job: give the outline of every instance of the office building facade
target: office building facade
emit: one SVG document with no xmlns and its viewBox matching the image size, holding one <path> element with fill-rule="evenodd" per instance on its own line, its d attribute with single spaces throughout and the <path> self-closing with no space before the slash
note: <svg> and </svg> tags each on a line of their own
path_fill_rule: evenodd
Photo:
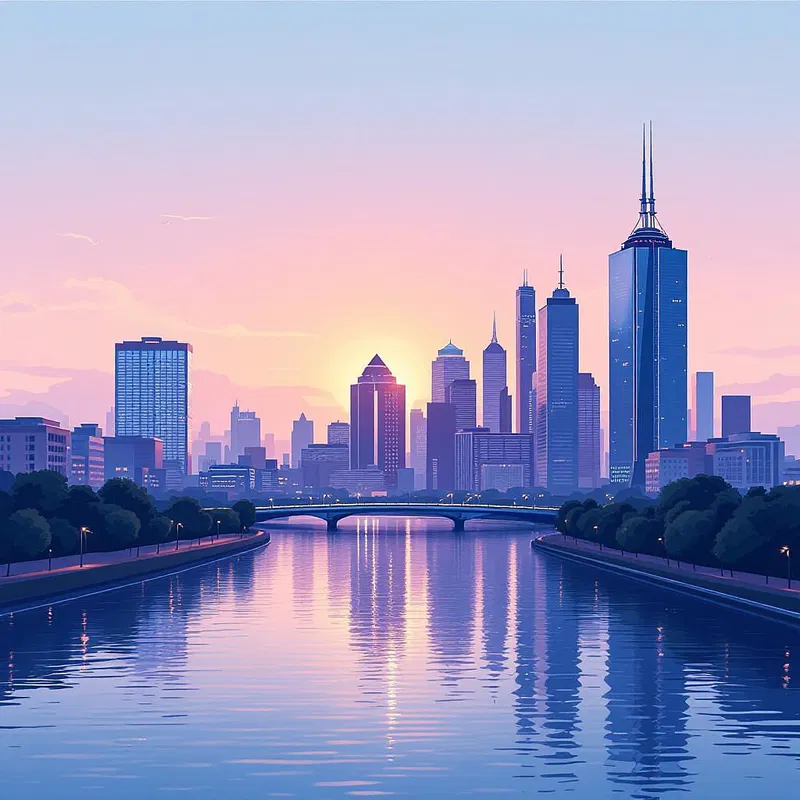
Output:
<svg viewBox="0 0 800 800">
<path fill-rule="evenodd" d="M 405 446 L 406 406 L 405 387 L 399 383 L 377 353 L 364 370 L 355 384 L 351 385 L 350 460 L 352 470 L 362 470 L 375 465 L 384 473 L 386 487 L 390 489 L 396 487 L 396 474 L 398 469 L 405 466 Z"/>
<path fill-rule="evenodd" d="M 230 461 L 236 462 L 239 456 L 243 455 L 247 447 L 261 447 L 261 421 L 254 411 L 242 411 L 237 403 L 231 410 L 230 421 Z"/>
<path fill-rule="evenodd" d="M 530 396 L 537 365 L 536 297 L 534 288 L 528 284 L 527 270 L 525 270 L 522 285 L 516 290 L 516 357 L 517 433 L 532 433 L 530 426 L 531 417 Z"/>
<path fill-rule="evenodd" d="M 446 402 L 446 392 L 449 385 L 455 380 L 465 380 L 470 378 L 470 367 L 469 362 L 464 356 L 462 350 L 450 342 L 438 351 L 436 359 L 432 362 L 431 371 L 431 401 L 437 403 Z"/>
<path fill-rule="evenodd" d="M 533 440 L 531 434 L 493 433 L 484 427 L 468 431 L 458 431 L 455 435 L 455 489 L 478 492 L 488 489 L 496 489 L 504 491 L 510 488 L 523 487 L 527 488 L 532 485 L 533 467 Z M 506 485 L 513 480 L 514 486 Z"/>
<path fill-rule="evenodd" d="M 731 435 L 722 439 L 715 439 L 707 443 L 706 448 L 712 464 L 713 474 L 720 476 L 740 492 L 745 492 L 754 487 L 763 487 L 768 490 L 782 484 L 785 453 L 784 442 L 776 435 L 757 432 L 746 432 Z"/>
<path fill-rule="evenodd" d="M 600 398 L 600 389 L 591 373 L 578 373 L 578 489 L 593 489 L 600 487 L 601 457 Z"/>
<path fill-rule="evenodd" d="M 426 465 L 426 488 L 430 490 L 449 491 L 455 488 L 455 436 L 458 428 L 456 407 L 450 403 L 428 403 L 427 408 Z"/>
<path fill-rule="evenodd" d="M 164 340 L 159 337 L 144 337 L 139 341 L 126 341 L 115 344 L 115 437 L 159 438 L 163 443 L 163 458 L 176 465 L 185 475 L 189 467 L 189 433 L 191 422 L 190 410 L 192 346 L 186 343 Z"/>
<path fill-rule="evenodd" d="M 65 429 L 56 421 L 40 417 L 19 417 L 12 419 L 0 420 L 0 469 L 16 474 L 44 470 L 51 470 L 69 478 L 71 469 L 71 432 Z"/>
<path fill-rule="evenodd" d="M 102 429 L 99 425 L 91 423 L 85 423 L 73 429 L 71 437 L 71 469 L 70 482 L 75 485 L 86 485 L 96 489 L 101 488 L 105 480 L 104 461 L 104 442 Z"/>
<path fill-rule="evenodd" d="M 349 444 L 312 444 L 303 450 L 301 460 L 301 469 L 303 485 L 311 488 L 320 489 L 331 487 L 331 475 L 336 472 L 346 471 L 349 467 Z"/>
<path fill-rule="evenodd" d="M 714 437 L 714 373 L 709 371 L 700 371 L 695 373 L 693 383 L 693 418 L 695 430 L 694 439 L 701 442 L 707 441 Z"/>
<path fill-rule="evenodd" d="M 346 445 L 349 449 L 350 435 L 350 423 L 337 421 L 329 423 L 327 427 L 327 443 L 333 445 Z"/>
<path fill-rule="evenodd" d="M 507 384 L 507 352 L 497 341 L 496 317 L 493 321 L 492 336 L 490 343 L 483 351 L 483 377 L 482 394 L 483 412 L 482 416 L 483 426 L 495 433 L 501 433 L 501 418 L 507 411 L 503 398 L 508 393 Z"/>
<path fill-rule="evenodd" d="M 563 267 L 559 274 L 559 284 L 540 312 L 538 330 L 539 337 L 537 381 L 536 454 L 536 483 L 555 494 L 569 494 L 578 488 L 579 466 L 579 413 L 578 409 L 579 317 L 578 304 L 563 285 Z"/>
<path fill-rule="evenodd" d="M 647 195 L 645 143 L 643 138 L 642 183 L 639 221 L 618 251 L 609 255 L 609 370 L 610 478 L 613 483 L 645 487 L 645 459 L 649 453 L 685 441 L 687 437 L 687 251 L 676 249 L 657 219 L 653 183 L 652 130 L 650 144 L 650 187 Z"/>
<path fill-rule="evenodd" d="M 427 435 L 427 424 L 425 415 L 422 409 L 411 409 L 410 416 L 409 432 L 410 438 L 410 465 L 415 475 L 415 487 L 419 489 L 426 487 Z"/>
<path fill-rule="evenodd" d="M 477 388 L 476 381 L 472 379 L 457 379 L 450 382 L 445 389 L 444 402 L 454 406 L 456 414 L 456 422 L 457 428 L 462 429 L 474 428 L 477 424 Z"/>
<path fill-rule="evenodd" d="M 164 444 L 159 438 L 128 436 L 104 437 L 104 461 L 105 479 L 124 478 L 132 480 L 142 487 L 151 485 L 151 474 L 164 472 Z M 163 481 L 165 477 L 161 474 L 158 481 Z"/>
</svg>

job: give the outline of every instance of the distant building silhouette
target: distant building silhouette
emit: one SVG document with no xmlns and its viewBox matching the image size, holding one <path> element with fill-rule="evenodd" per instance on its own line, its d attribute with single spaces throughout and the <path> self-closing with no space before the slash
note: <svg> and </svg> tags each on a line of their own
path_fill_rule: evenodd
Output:
<svg viewBox="0 0 800 800">
<path fill-rule="evenodd" d="M 642 181 L 639 222 L 619 250 L 609 256 L 609 382 L 610 478 L 613 483 L 645 487 L 645 460 L 650 452 L 685 441 L 687 434 L 687 252 L 675 248 L 657 219 L 653 183 L 652 128 L 650 142 L 650 187 L 647 196 L 645 140 L 643 136 Z"/>
<path fill-rule="evenodd" d="M 232 408 L 230 416 L 230 436 L 231 440 L 230 451 L 231 461 L 235 462 L 240 455 L 244 454 L 247 447 L 261 447 L 261 421 L 254 411 L 241 411 L 238 402 Z"/>
<path fill-rule="evenodd" d="M 462 350 L 450 342 L 438 351 L 437 357 L 432 363 L 431 400 L 437 403 L 446 402 L 446 392 L 449 385 L 455 380 L 464 380 L 470 378 L 470 369 L 469 362 L 464 356 Z"/>
<path fill-rule="evenodd" d="M 507 393 L 507 357 L 506 350 L 497 341 L 496 316 L 493 321 L 492 336 L 490 343 L 483 351 L 483 383 L 482 390 L 483 412 L 483 426 L 495 433 L 501 432 L 501 417 L 507 410 L 504 406 L 504 389 Z"/>
<path fill-rule="evenodd" d="M 512 403 L 512 398 L 506 385 L 501 392 L 500 399 L 500 413 L 499 424 L 501 433 L 512 433 L 512 420 L 513 416 Z"/>
<path fill-rule="evenodd" d="M 384 473 L 386 487 L 390 489 L 396 487 L 396 474 L 398 469 L 405 466 L 405 429 L 406 423 L 405 400 L 405 387 L 399 383 L 377 353 L 364 370 L 356 383 L 351 386 L 351 427 L 350 456 L 351 470 L 362 470 L 374 465 Z"/>
<path fill-rule="evenodd" d="M 472 379 L 457 379 L 450 382 L 445 389 L 444 402 L 452 404 L 456 411 L 456 424 L 459 429 L 475 428 L 477 423 L 477 390 L 476 381 Z"/>
<path fill-rule="evenodd" d="M 427 438 L 427 426 L 424 412 L 420 409 L 412 409 L 410 413 L 410 465 L 413 469 L 415 474 L 415 488 L 424 488 L 426 484 Z"/>
<path fill-rule="evenodd" d="M 105 435 L 110 436 L 115 435 L 115 410 L 113 406 L 106 412 L 105 419 L 105 424 L 104 431 Z"/>
<path fill-rule="evenodd" d="M 139 341 L 126 341 L 115 344 L 115 436 L 157 438 L 163 441 L 165 459 L 176 465 L 185 474 L 189 467 L 189 443 L 190 415 L 189 394 L 192 348 L 190 344 L 154 337 L 144 337 Z"/>
<path fill-rule="evenodd" d="M 262 470 L 266 469 L 267 461 L 267 457 L 266 448 L 262 446 L 245 446 L 243 454 L 238 457 L 237 463 L 251 466 L 257 470 Z"/>
<path fill-rule="evenodd" d="M 706 441 L 714 437 L 714 373 L 709 371 L 701 371 L 694 374 L 693 409 L 694 413 L 695 439 L 699 441 Z"/>
<path fill-rule="evenodd" d="M 426 488 L 430 490 L 449 491 L 455 488 L 455 438 L 457 427 L 457 408 L 451 403 L 428 403 L 427 408 Z"/>
<path fill-rule="evenodd" d="M 71 469 L 71 433 L 55 421 L 40 417 L 17 417 L 13 419 L 0 420 L 0 469 L 16 474 L 42 470 L 54 470 L 69 479 Z"/>
<path fill-rule="evenodd" d="M 722 419 L 722 436 L 726 437 L 750 432 L 752 426 L 751 417 L 751 397 L 747 395 L 723 395 L 721 399 Z"/>
<path fill-rule="evenodd" d="M 533 473 L 533 440 L 531 434 L 493 433 L 484 427 L 468 431 L 460 431 L 455 434 L 455 489 L 478 492 L 487 489 L 496 489 L 504 491 L 510 488 L 531 486 Z"/>
<path fill-rule="evenodd" d="M 301 469 L 302 451 L 307 448 L 314 442 L 314 422 L 308 419 L 303 411 L 298 419 L 293 421 L 291 436 L 291 468 L 296 469 Z"/>
<path fill-rule="evenodd" d="M 99 425 L 91 423 L 84 423 L 73 429 L 71 439 L 71 470 L 70 483 L 77 485 L 86 485 L 96 489 L 100 488 L 103 484 L 105 479 L 104 464 L 104 442 L 102 429 Z"/>
<path fill-rule="evenodd" d="M 591 373 L 578 373 L 578 489 L 592 489 L 600 486 L 601 451 L 600 406 L 600 390 Z"/>
<path fill-rule="evenodd" d="M 535 289 L 528 284 L 527 270 L 525 270 L 522 285 L 516 290 L 516 324 L 517 328 L 516 377 L 517 411 L 517 433 L 531 433 L 530 423 L 531 417 L 530 395 L 537 364 L 536 347 L 537 343 L 536 326 L 536 304 Z"/>
<path fill-rule="evenodd" d="M 579 452 L 578 370 L 579 356 L 579 315 L 577 303 L 563 284 L 563 264 L 559 271 L 559 284 L 539 313 L 538 348 L 536 442 L 536 482 L 555 494 L 569 494 L 578 488 Z"/>
</svg>

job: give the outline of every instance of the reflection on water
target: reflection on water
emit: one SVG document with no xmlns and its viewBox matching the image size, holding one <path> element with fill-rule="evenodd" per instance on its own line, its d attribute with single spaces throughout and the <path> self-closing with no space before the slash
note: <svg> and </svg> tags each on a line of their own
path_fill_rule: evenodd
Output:
<svg viewBox="0 0 800 800">
<path fill-rule="evenodd" d="M 486 523 L 458 536 L 436 521 L 354 520 L 337 535 L 297 524 L 276 528 L 268 549 L 128 588 L 0 619 L 0 796 L 33 797 L 57 787 L 59 798 L 85 798 L 90 790 L 117 798 L 140 798 L 154 791 L 181 791 L 197 798 L 335 797 L 399 795 L 426 797 L 512 793 L 645 798 L 689 791 L 693 796 L 739 798 L 784 796 L 800 773 L 800 694 L 792 681 L 792 656 L 800 644 L 800 631 L 574 565 L 530 550 L 531 531 Z"/>
</svg>

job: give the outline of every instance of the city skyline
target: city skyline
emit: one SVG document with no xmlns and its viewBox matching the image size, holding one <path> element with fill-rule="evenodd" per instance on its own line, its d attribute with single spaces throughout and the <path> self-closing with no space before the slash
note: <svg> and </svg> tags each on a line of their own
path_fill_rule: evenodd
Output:
<svg viewBox="0 0 800 800">
<path fill-rule="evenodd" d="M 258 7 L 200 14 L 227 57 L 197 67 L 200 75 L 170 68 L 196 50 L 199 38 L 171 46 L 183 19 L 181 8 L 140 9 L 138 25 L 131 9 L 107 9 L 93 27 L 109 34 L 95 41 L 84 31 L 84 10 L 9 7 L 1 37 L 9 67 L 33 51 L 42 56 L 36 68 L 22 75 L 14 100 L 31 108 L 2 133 L 5 148 L 16 155 L 4 188 L 14 199 L 0 223 L 8 272 L 0 303 L 2 415 L 47 413 L 45 404 L 69 415 L 71 425 L 102 418 L 112 401 L 112 342 L 153 334 L 193 343 L 196 353 L 195 422 L 209 419 L 217 430 L 236 396 L 282 434 L 308 395 L 320 405 L 319 425 L 340 416 L 347 405 L 348 378 L 377 350 L 408 389 L 410 407 L 425 400 L 427 362 L 444 337 L 452 336 L 474 361 L 485 341 L 482 327 L 467 322 L 462 309 L 485 315 L 496 307 L 507 347 L 513 343 L 514 291 L 525 268 L 534 287 L 548 287 L 547 266 L 562 249 L 570 265 L 570 285 L 582 302 L 581 367 L 597 375 L 607 412 L 605 336 L 606 256 L 630 222 L 630 198 L 637 184 L 636 131 L 642 119 L 655 119 L 660 199 L 673 237 L 692 254 L 689 371 L 713 369 L 721 392 L 754 394 L 754 425 L 765 430 L 792 424 L 800 409 L 800 382 L 786 328 L 800 280 L 793 263 L 796 246 L 788 197 L 799 166 L 782 154 L 799 123 L 789 79 L 798 56 L 787 38 L 799 11 L 792 7 L 527 7 L 494 9 L 491 27 L 505 44 L 466 103 L 453 93 L 452 73 L 474 70 L 475 49 L 489 13 L 478 7 L 464 10 L 462 32 L 446 37 L 444 9 L 376 8 L 361 18 L 346 8 L 320 10 L 318 32 L 305 31 L 302 9 Z M 279 59 L 295 64 L 286 45 L 263 55 L 248 32 L 261 22 L 292 41 L 302 35 L 320 44 L 319 58 L 294 77 L 291 96 L 271 82 L 258 81 L 266 103 L 285 109 L 271 138 L 264 135 L 264 103 L 249 103 L 257 80 Z M 368 34 L 382 35 L 404 20 L 414 24 L 377 59 L 375 76 L 391 87 L 389 113 L 373 78 L 365 78 L 357 99 L 352 92 L 354 68 L 376 53 Z M 630 68 L 635 28 L 650 25 L 662 31 L 649 60 L 663 90 L 656 95 L 636 89 L 645 78 Z M 774 295 L 772 313 L 754 320 L 746 303 L 756 271 L 764 261 L 785 290 Z M 133 88 L 114 102 L 86 76 L 97 74 L 111 44 L 134 45 L 124 65 L 111 63 L 105 79 Z M 554 89 L 533 76 L 567 40 L 570 67 L 552 78 Z M 449 298 L 409 329 L 408 317 L 423 284 L 430 296 Z M 83 346 L 63 352 L 52 348 L 53 335 L 66 321 Z M 252 304 L 218 267 L 232 263 L 261 302 Z M 758 113 L 744 122 L 735 111 L 741 86 L 747 86 Z M 746 68 L 733 56 L 745 41 L 750 52 L 771 54 Z M 160 89 L 151 97 L 123 77 L 144 74 Z M 717 326 L 699 326 L 703 307 L 726 308 Z M 190 109 L 221 122 L 200 129 L 187 126 Z M 70 94 L 47 82 L 57 58 Z M 333 64 L 324 96 L 314 84 L 322 63 Z M 43 30 L 52 33 L 50 50 L 31 49 L 33 36 Z M 56 114 L 65 121 L 56 141 L 44 122 Z M 589 209 L 576 236 L 575 195 Z M 177 99 L 177 111 L 159 127 L 150 122 Z M 686 91 L 688 77 L 703 70 L 704 90 Z M 336 314 L 304 291 L 309 282 L 322 300 L 335 299 Z M 591 20 L 606 36 L 589 36 L 576 18 Z M 446 65 L 434 54 L 443 40 L 452 43 Z M 77 41 L 83 57 L 62 66 Z M 266 235 L 254 234 L 264 218 L 274 218 Z M 527 46 L 531 30 L 544 40 L 539 49 Z M 375 301 L 391 285 L 391 308 Z M 671 59 L 678 41 L 685 58 L 679 67 Z M 576 96 L 580 117 L 559 98 Z M 481 104 L 490 106 L 490 121 L 479 125 Z M 333 58 L 341 47 L 354 54 L 350 61 Z M 618 104 L 619 85 L 627 86 L 625 109 Z M 758 118 L 780 119 L 781 126 L 761 126 Z M 361 130 L 373 145 L 357 151 Z M 515 370 L 509 369 L 509 391 L 516 396 Z M 220 89 L 242 84 L 241 96 Z M 412 52 L 417 71 L 404 72 Z M 724 44 L 707 33 L 725 30 Z M 155 52 L 152 66 L 137 53 Z M 420 69 L 433 85 L 423 91 Z M 311 176 L 299 157 L 310 155 Z M 349 317 L 371 336 L 359 336 Z M 123 161 L 113 143 L 125 144 Z"/>
</svg>

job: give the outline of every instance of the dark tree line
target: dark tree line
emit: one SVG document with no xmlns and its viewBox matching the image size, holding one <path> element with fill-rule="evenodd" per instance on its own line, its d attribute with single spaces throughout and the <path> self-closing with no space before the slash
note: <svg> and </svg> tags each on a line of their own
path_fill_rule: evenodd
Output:
<svg viewBox="0 0 800 800">
<path fill-rule="evenodd" d="M 561 533 L 625 551 L 663 556 L 700 565 L 734 568 L 766 575 L 785 575 L 787 571 L 787 548 L 800 547 L 800 487 L 779 486 L 767 491 L 762 487 L 753 488 L 743 496 L 718 476 L 700 475 L 694 478 L 679 480 L 668 485 L 656 501 L 640 498 L 600 505 L 594 500 L 565 502 L 558 512 L 556 526 Z"/>
<path fill-rule="evenodd" d="M 7 574 L 12 562 L 41 558 L 50 553 L 54 556 L 75 554 L 80 551 L 82 530 L 85 551 L 110 551 L 183 539 L 194 539 L 249 530 L 255 522 L 255 507 L 249 500 L 240 500 L 231 508 L 222 508 L 209 512 L 202 509 L 198 500 L 193 498 L 174 498 L 160 511 L 147 491 L 128 479 L 110 479 L 97 491 L 87 486 L 68 486 L 65 477 L 51 470 L 18 474 L 5 490 L 0 490 L 0 561 L 7 564 Z"/>
</svg>

